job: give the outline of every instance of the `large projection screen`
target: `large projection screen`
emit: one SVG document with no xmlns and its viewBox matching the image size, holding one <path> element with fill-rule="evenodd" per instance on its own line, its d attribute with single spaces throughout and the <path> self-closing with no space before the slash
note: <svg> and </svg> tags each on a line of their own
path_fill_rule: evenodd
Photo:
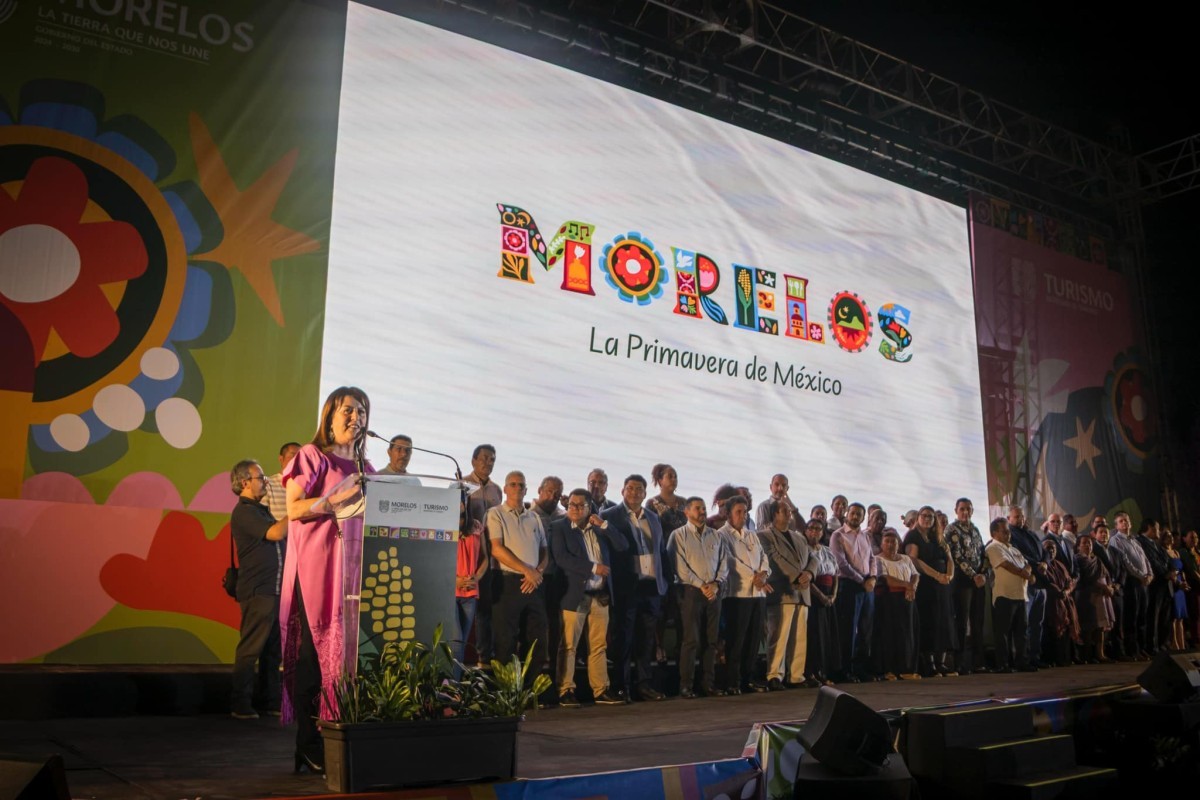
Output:
<svg viewBox="0 0 1200 800">
<path fill-rule="evenodd" d="M 498 448 L 497 477 L 520 468 L 534 489 L 543 475 L 558 474 L 569 488 L 582 485 L 593 466 L 607 469 L 615 498 L 625 476 L 667 461 L 680 473 L 679 493 L 709 497 L 722 482 L 749 486 L 761 501 L 774 472 L 787 472 L 797 504 L 827 503 L 838 492 L 897 514 L 926 502 L 949 510 L 960 495 L 986 500 L 981 411 L 966 211 L 846 166 L 662 101 L 447 31 L 351 3 L 341 97 L 322 379 L 324 393 L 341 384 L 361 385 L 372 397 L 372 428 L 385 436 L 407 432 L 418 445 L 455 454 L 465 465 L 475 444 L 488 441 Z M 411 470 L 444 473 L 450 465 L 419 453 Z M 387 459 L 377 442 L 371 448 L 377 467 Z"/>
</svg>

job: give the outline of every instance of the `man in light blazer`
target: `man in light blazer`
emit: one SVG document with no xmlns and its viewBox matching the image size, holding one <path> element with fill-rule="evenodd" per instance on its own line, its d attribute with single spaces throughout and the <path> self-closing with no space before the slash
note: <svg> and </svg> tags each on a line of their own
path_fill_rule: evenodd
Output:
<svg viewBox="0 0 1200 800">
<path fill-rule="evenodd" d="M 767 644 L 767 687 L 774 692 L 787 686 L 817 685 L 814 679 L 805 679 L 807 644 L 808 610 L 811 603 L 810 584 L 818 566 L 805 537 L 789 529 L 792 513 L 790 505 L 778 500 L 770 500 L 765 510 L 769 524 L 757 533 L 772 570 L 767 583 L 774 589 L 766 598 Z"/>
<path fill-rule="evenodd" d="M 566 516 L 555 520 L 550 527 L 551 551 L 565 582 L 559 613 L 562 623 L 557 660 L 559 703 L 563 708 L 575 708 L 581 706 L 575 694 L 575 662 L 578 643 L 585 625 L 588 630 L 588 679 L 597 705 L 617 705 L 626 702 L 609 688 L 607 661 L 607 636 L 613 595 L 612 552 L 625 550 L 629 544 L 614 529 L 591 512 L 589 493 L 584 489 L 575 489 L 568 498 Z"/>
<path fill-rule="evenodd" d="M 651 664 L 655 653 L 657 624 L 662 612 L 662 601 L 668 585 L 664 564 L 665 540 L 658 515 L 644 505 L 647 484 L 644 476 L 633 474 L 626 478 L 622 490 L 623 502 L 601 512 L 601 516 L 629 545 L 623 552 L 614 552 L 612 576 L 614 599 L 612 623 L 613 661 L 617 668 L 614 685 L 629 700 L 635 693 L 640 700 L 664 700 L 666 696 L 651 685 Z M 636 673 L 631 670 L 630 659 L 636 660 Z"/>
</svg>

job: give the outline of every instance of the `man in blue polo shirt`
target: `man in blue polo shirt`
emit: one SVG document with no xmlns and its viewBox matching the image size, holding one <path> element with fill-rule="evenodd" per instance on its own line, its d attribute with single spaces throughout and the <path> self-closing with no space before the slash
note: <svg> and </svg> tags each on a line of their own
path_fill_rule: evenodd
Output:
<svg viewBox="0 0 1200 800">
<path fill-rule="evenodd" d="M 242 460 L 231 469 L 231 489 L 239 498 L 231 514 L 230 528 L 238 559 L 237 599 L 241 608 L 241 635 L 236 649 L 232 679 L 232 717 L 239 719 L 256 719 L 255 699 L 269 715 L 278 716 L 281 702 L 279 669 L 282 657 L 279 625 L 280 593 L 284 560 L 284 542 L 288 528 L 287 515 L 277 521 L 261 502 L 266 493 L 266 478 L 260 464 L 253 460 Z"/>
</svg>

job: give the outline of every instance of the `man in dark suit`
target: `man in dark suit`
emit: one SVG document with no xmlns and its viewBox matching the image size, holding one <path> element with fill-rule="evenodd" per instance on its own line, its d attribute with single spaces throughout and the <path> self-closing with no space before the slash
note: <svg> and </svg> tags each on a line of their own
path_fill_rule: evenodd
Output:
<svg viewBox="0 0 1200 800">
<path fill-rule="evenodd" d="M 609 689 L 607 662 L 607 635 L 609 624 L 609 609 L 613 599 L 613 586 L 611 575 L 611 552 L 625 550 L 629 544 L 598 516 L 591 512 L 589 492 L 577 488 L 568 498 L 566 517 L 555 520 L 550 527 L 551 553 L 565 581 L 560 612 L 562 632 L 557 657 L 559 704 L 565 708 L 580 707 L 576 697 L 574 675 L 577 646 L 584 627 L 588 629 L 588 677 L 596 704 L 609 705 L 623 704 L 625 700 Z"/>
<path fill-rule="evenodd" d="M 1029 664 L 1035 667 L 1040 667 L 1045 665 L 1041 658 L 1042 646 L 1042 628 L 1046 603 L 1047 569 L 1045 562 L 1046 553 L 1035 533 L 1026 527 L 1024 511 L 1020 507 L 1014 506 L 1009 509 L 1007 521 L 1011 539 L 1011 545 L 1021 553 L 1033 574 L 1033 580 L 1029 582 L 1027 589 L 1028 598 L 1026 602 L 1027 628 L 1027 652 Z"/>
<path fill-rule="evenodd" d="M 613 552 L 612 577 L 614 595 L 613 636 L 614 663 L 617 668 L 615 686 L 628 700 L 635 692 L 641 700 L 661 700 L 666 697 L 651 685 L 651 662 L 655 653 L 657 623 L 662 611 L 662 600 L 668 588 L 664 564 L 665 540 L 658 514 L 643 506 L 647 485 L 644 476 L 633 474 L 626 478 L 622 491 L 623 502 L 602 512 L 599 516 L 629 544 L 624 552 Z M 636 661 L 636 687 L 631 680 L 631 657 Z"/>
</svg>

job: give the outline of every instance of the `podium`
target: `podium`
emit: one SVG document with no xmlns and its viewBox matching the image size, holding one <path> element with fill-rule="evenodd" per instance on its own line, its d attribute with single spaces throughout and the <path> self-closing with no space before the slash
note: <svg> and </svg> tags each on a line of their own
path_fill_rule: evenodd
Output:
<svg viewBox="0 0 1200 800">
<path fill-rule="evenodd" d="M 344 668 L 354 675 L 360 658 L 378 654 L 388 642 L 414 640 L 429 644 L 439 623 L 443 627 L 443 642 L 458 638 L 455 591 L 462 489 L 472 485 L 445 476 L 373 474 L 348 476 L 321 498 L 322 509 L 335 514 L 342 532 Z"/>
</svg>

